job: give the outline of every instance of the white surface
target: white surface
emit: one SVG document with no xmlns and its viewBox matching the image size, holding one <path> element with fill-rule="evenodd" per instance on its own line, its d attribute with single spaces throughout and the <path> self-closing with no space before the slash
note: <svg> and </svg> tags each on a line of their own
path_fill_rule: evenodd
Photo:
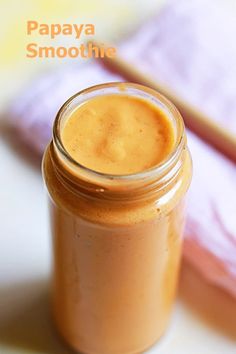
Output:
<svg viewBox="0 0 236 354">
<path fill-rule="evenodd" d="M 53 354 L 68 354 L 72 352 L 60 342 L 55 333 L 50 318 L 48 308 L 48 280 L 50 272 L 50 237 L 47 225 L 47 208 L 45 194 L 39 168 L 35 167 L 7 143 L 4 139 L 0 139 L 0 146 L 0 218 L 1 222 L 0 227 L 0 354 L 36 353 Z M 190 313 L 183 304 L 177 303 L 168 333 L 157 346 L 152 348 L 148 353 L 155 354 L 236 354 L 236 343 L 207 327 Z"/>
</svg>

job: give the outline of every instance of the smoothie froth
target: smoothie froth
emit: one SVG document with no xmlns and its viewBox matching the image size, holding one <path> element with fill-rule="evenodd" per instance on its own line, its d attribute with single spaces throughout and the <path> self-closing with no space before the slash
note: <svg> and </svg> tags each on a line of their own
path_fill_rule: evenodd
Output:
<svg viewBox="0 0 236 354">
<path fill-rule="evenodd" d="M 116 174 L 121 175 L 141 172 L 157 165 L 165 159 L 173 149 L 174 141 L 174 133 L 172 124 L 164 112 L 159 108 L 149 101 L 141 98 L 121 94 L 117 95 L 109 95 L 99 96 L 84 103 L 73 112 L 66 122 L 62 132 L 62 140 L 65 148 L 74 159 L 81 164 L 93 170 L 109 174 Z"/>
</svg>

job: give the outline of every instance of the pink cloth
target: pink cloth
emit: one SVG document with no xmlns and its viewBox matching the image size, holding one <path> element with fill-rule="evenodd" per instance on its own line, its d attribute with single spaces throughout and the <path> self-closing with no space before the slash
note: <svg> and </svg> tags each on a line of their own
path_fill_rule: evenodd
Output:
<svg viewBox="0 0 236 354">
<path fill-rule="evenodd" d="M 236 190 L 236 165 L 224 157 L 202 141 L 192 133 L 188 132 L 188 143 L 193 159 L 193 179 L 189 192 L 187 226 L 186 224 L 185 236 L 184 255 L 187 260 L 201 272 L 201 274 L 211 282 L 223 287 L 236 297 Z"/>
<path fill-rule="evenodd" d="M 122 79 L 120 75 L 113 74 L 106 70 L 102 69 L 100 64 L 95 62 L 79 66 L 75 66 L 70 69 L 50 74 L 46 73 L 31 84 L 14 102 L 9 113 L 10 121 L 13 126 L 17 131 L 22 139 L 39 154 L 42 155 L 45 147 L 51 138 L 52 129 L 52 125 L 56 115 L 60 107 L 68 98 L 86 87 L 111 81 L 121 81 Z"/>
<path fill-rule="evenodd" d="M 130 38 L 120 46 L 120 53 L 127 59 L 143 71 L 147 72 L 172 88 L 184 99 L 197 106 L 218 121 L 236 131 L 236 71 L 235 67 L 236 57 L 236 44 L 232 40 L 232 33 L 236 33 L 236 23 L 232 14 L 225 8 L 219 8 L 213 0 L 180 0 L 169 2 L 158 17 L 146 24 Z M 184 252 L 184 257 L 193 265 L 211 282 L 224 288 L 236 297 L 236 169 L 235 165 L 202 141 L 193 134 L 188 132 L 189 144 L 193 158 L 194 170 L 193 180 L 189 195 L 189 203 Z M 81 67 L 75 67 L 60 73 L 48 74 L 34 83 L 15 103 L 11 111 L 12 121 L 26 141 L 41 154 L 46 144 L 50 138 L 52 122 L 59 107 L 70 95 L 83 88 L 97 83 L 124 80 L 117 74 L 111 73 L 97 63 L 88 63 Z"/>
<path fill-rule="evenodd" d="M 236 10 L 227 2 L 216 0 L 172 0 L 164 7 L 159 15 L 143 26 L 122 44 L 120 52 L 125 59 L 135 64 L 137 68 L 157 79 L 173 89 L 184 99 L 202 110 L 215 120 L 227 126 L 236 133 L 236 43 L 234 39 L 236 34 Z"/>
<path fill-rule="evenodd" d="M 231 40 L 236 33 L 236 12 L 232 10 L 229 4 L 222 7 L 222 3 L 212 0 L 179 0 L 169 2 L 158 17 L 146 24 L 121 46 L 121 52 L 124 58 L 142 71 L 168 86 L 181 97 L 202 110 L 206 114 L 236 133 L 236 42 Z M 184 251 L 184 256 L 210 281 L 225 288 L 236 297 L 236 166 L 195 136 L 189 133 L 188 140 L 193 159 L 194 170 L 193 179 L 189 194 L 189 204 Z"/>
</svg>

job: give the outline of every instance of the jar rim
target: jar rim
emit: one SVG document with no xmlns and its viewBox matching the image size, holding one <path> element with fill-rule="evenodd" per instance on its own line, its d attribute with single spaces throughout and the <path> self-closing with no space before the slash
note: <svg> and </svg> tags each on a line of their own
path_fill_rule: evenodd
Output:
<svg viewBox="0 0 236 354">
<path fill-rule="evenodd" d="M 95 85 L 77 92 L 66 101 L 59 110 L 56 116 L 53 127 L 53 142 L 64 159 L 77 171 L 80 177 L 80 173 L 85 174 L 88 179 L 94 180 L 98 180 L 103 184 L 102 182 L 112 181 L 125 182 L 136 182 L 138 181 L 156 178 L 163 175 L 178 159 L 185 145 L 185 130 L 182 116 L 174 105 L 164 96 L 155 90 L 153 89 L 139 84 L 126 82 L 111 82 L 107 83 Z M 81 103 L 88 101 L 90 98 L 94 97 L 93 94 L 100 95 L 108 95 L 109 89 L 117 89 L 116 94 L 123 94 L 130 95 L 129 90 L 133 90 L 133 96 L 144 94 L 147 99 L 151 99 L 153 104 L 159 104 L 166 112 L 168 117 L 175 121 L 176 129 L 176 136 L 175 143 L 172 150 L 161 163 L 143 171 L 129 174 L 110 174 L 97 171 L 85 166 L 74 159 L 67 151 L 61 139 L 61 122 L 67 111 L 70 105 L 74 103 L 78 99 L 82 100 L 76 105 L 77 109 Z M 109 94 L 115 94 L 113 92 Z"/>
</svg>

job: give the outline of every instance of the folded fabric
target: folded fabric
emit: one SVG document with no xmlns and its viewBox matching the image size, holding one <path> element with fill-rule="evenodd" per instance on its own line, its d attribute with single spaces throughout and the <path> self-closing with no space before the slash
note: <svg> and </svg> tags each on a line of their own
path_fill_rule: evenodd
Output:
<svg viewBox="0 0 236 354">
<path fill-rule="evenodd" d="M 111 81 L 122 81 L 121 76 L 102 69 L 100 64 L 95 62 L 73 67 L 66 70 L 49 74 L 47 73 L 37 79 L 13 102 L 8 115 L 10 120 L 10 124 L 16 129 L 22 139 L 26 143 L 34 149 L 36 153 L 42 155 L 45 148 L 51 137 L 52 125 L 56 115 L 60 107 L 68 98 L 86 87 Z"/>
<path fill-rule="evenodd" d="M 236 32 L 236 9 L 230 1 L 208 0 L 171 0 L 163 7 L 160 13 L 149 22 L 145 24 L 120 46 L 120 54 L 143 72 L 147 74 L 168 86 L 182 98 L 198 108 L 215 120 L 236 133 L 236 101 L 235 97 L 236 87 L 236 41 L 233 41 L 233 36 Z"/>
<path fill-rule="evenodd" d="M 235 98 L 236 86 L 236 42 L 232 43 L 232 33 L 236 33 L 235 13 L 228 3 L 217 2 L 213 0 L 180 0 L 169 2 L 158 16 L 146 24 L 121 46 L 121 52 L 124 58 L 143 72 L 148 74 L 167 85 L 181 97 L 223 125 L 236 133 L 236 102 Z M 189 144 L 193 158 L 194 168 L 193 180 L 189 195 L 189 204 L 184 251 L 184 255 L 208 280 L 225 288 L 236 297 L 236 202 L 236 166 L 204 143 L 192 134 L 188 134 Z"/>
<path fill-rule="evenodd" d="M 192 154 L 194 171 L 192 183 L 189 191 L 188 212 L 187 222 L 185 232 L 184 255 L 187 260 L 196 268 L 197 268 L 208 281 L 224 288 L 236 297 L 236 202 L 236 165 L 230 161 L 201 140 L 194 134 L 188 132 L 188 144 Z"/>
<path fill-rule="evenodd" d="M 219 121 L 232 130 L 236 130 L 236 121 L 233 117 L 236 113 L 236 101 L 232 100 L 236 89 L 236 72 L 234 66 L 236 58 L 236 50 L 225 48 L 222 56 L 222 43 L 218 44 L 215 38 L 215 33 L 226 35 L 225 44 L 230 37 L 225 27 L 230 28 L 234 25 L 228 20 L 232 17 L 224 10 L 217 8 L 212 0 L 181 0 L 169 2 L 157 18 L 144 25 L 134 36 L 120 45 L 120 53 L 134 65 L 167 84 L 185 99 Z M 211 282 L 224 288 L 236 297 L 236 202 L 236 189 L 235 185 L 236 175 L 236 169 L 235 165 L 202 141 L 192 133 L 188 132 L 188 138 L 193 160 L 194 170 L 193 181 L 189 194 L 187 225 L 185 235 L 184 256 L 203 275 Z M 125 80 L 118 74 L 113 74 L 96 62 L 91 62 L 82 66 L 69 69 L 63 72 L 46 75 L 34 83 L 13 105 L 10 113 L 12 122 L 27 142 L 42 154 L 44 148 L 50 138 L 52 122 L 60 105 L 71 95 L 83 88 L 102 82 L 117 81 Z M 217 29 L 219 20 L 225 24 L 222 32 Z"/>
</svg>

